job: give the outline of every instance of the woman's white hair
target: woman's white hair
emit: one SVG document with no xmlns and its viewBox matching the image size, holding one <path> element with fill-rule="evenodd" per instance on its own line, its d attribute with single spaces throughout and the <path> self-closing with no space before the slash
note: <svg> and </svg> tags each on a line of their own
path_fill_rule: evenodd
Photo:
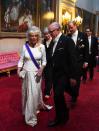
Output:
<svg viewBox="0 0 99 131">
<path fill-rule="evenodd" d="M 49 33 L 48 27 L 45 27 L 43 31 L 43 33 Z"/>
<path fill-rule="evenodd" d="M 29 34 L 32 33 L 36 34 L 40 37 L 38 38 L 41 38 L 41 31 L 39 27 L 35 26 L 31 26 L 26 33 L 26 37 L 28 38 Z"/>
</svg>

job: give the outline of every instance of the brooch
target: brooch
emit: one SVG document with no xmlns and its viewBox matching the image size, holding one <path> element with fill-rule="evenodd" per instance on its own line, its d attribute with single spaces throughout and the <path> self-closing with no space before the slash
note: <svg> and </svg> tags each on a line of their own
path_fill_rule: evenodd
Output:
<svg viewBox="0 0 99 131">
<path fill-rule="evenodd" d="M 86 46 L 83 44 L 78 46 L 80 47 L 78 48 L 84 48 Z"/>
<path fill-rule="evenodd" d="M 41 47 L 40 47 L 38 49 L 41 53 Z"/>
</svg>

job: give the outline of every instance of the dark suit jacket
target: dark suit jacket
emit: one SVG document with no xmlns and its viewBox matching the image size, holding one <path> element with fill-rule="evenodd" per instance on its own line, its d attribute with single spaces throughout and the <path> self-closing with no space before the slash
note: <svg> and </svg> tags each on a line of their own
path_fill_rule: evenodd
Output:
<svg viewBox="0 0 99 131">
<path fill-rule="evenodd" d="M 92 65 L 93 67 L 96 66 L 96 57 L 98 54 L 98 45 L 97 38 L 93 36 L 91 36 L 91 54 L 89 54 L 88 61 L 88 63 Z M 89 40 L 88 42 L 88 49 L 89 47 Z M 88 38 L 87 39 L 88 41 Z"/>
<path fill-rule="evenodd" d="M 82 70 L 84 62 L 88 62 L 88 43 L 87 38 L 84 33 L 83 33 L 79 31 L 78 30 L 77 42 L 75 46 L 76 58 L 77 58 L 78 68 L 78 76 L 81 76 L 82 74 Z M 70 35 L 69 35 L 70 37 L 72 36 Z"/>
<path fill-rule="evenodd" d="M 52 40 L 51 42 L 49 46 L 50 47 L 47 47 L 46 42 L 46 40 L 44 38 L 43 44 L 45 45 L 46 55 L 47 63 L 49 63 L 51 58 L 50 55 L 51 46 Z"/>
<path fill-rule="evenodd" d="M 51 54 L 50 56 L 51 48 L 52 43 L 53 44 L 51 40 L 51 42 L 49 46 L 50 47 L 47 47 L 45 38 L 43 42 L 44 46 L 45 44 L 46 57 L 47 63 L 45 68 L 44 69 L 45 78 L 46 76 L 47 78 L 50 77 L 49 75 L 50 75 L 52 71 L 50 70 L 52 69 L 51 66 Z M 49 79 L 50 79 L 51 78 L 49 78 Z"/>
<path fill-rule="evenodd" d="M 52 57 L 52 62 L 53 74 L 53 78 L 54 80 L 57 79 L 55 80 L 59 79 L 64 76 L 67 78 L 75 78 L 76 76 L 76 62 L 75 51 L 74 44 L 71 38 L 67 37 L 66 36 L 62 34 L 61 37 L 60 37 L 56 47 L 54 53 Z M 52 45 L 52 50 L 53 48 L 53 43 Z M 51 53 L 52 55 L 52 52 Z"/>
</svg>

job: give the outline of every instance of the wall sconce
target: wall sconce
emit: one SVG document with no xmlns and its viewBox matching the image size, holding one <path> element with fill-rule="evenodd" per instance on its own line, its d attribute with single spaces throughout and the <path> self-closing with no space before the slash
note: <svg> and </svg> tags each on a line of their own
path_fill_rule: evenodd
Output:
<svg viewBox="0 0 99 131">
<path fill-rule="evenodd" d="M 54 12 L 52 11 L 48 11 L 43 15 L 43 19 L 49 20 L 53 20 L 54 18 Z"/>
<path fill-rule="evenodd" d="M 62 15 L 62 21 L 63 25 L 67 24 L 70 20 L 71 18 L 71 14 L 69 14 L 66 10 L 65 14 Z"/>
<path fill-rule="evenodd" d="M 73 20 L 75 22 L 77 26 L 81 25 L 83 20 L 79 15 Z"/>
<path fill-rule="evenodd" d="M 68 23 L 71 19 L 71 14 L 70 13 L 66 11 L 65 14 L 62 15 L 62 21 L 63 31 L 64 35 L 67 31 L 67 25 Z"/>
</svg>

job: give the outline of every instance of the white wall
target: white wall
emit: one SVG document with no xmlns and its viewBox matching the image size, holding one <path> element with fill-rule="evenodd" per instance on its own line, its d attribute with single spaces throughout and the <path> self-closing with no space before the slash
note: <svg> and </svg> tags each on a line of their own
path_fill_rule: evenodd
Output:
<svg viewBox="0 0 99 131">
<path fill-rule="evenodd" d="M 76 6 L 81 8 L 90 12 L 93 12 L 94 14 L 94 5 L 96 0 L 81 0 L 77 0 L 76 5 Z M 98 2 L 99 0 L 97 0 Z M 98 4 L 99 6 L 99 3 Z"/>
<path fill-rule="evenodd" d="M 76 6 L 85 10 L 92 13 L 96 14 L 95 27 L 95 33 L 98 34 L 99 32 L 98 28 L 99 30 L 98 24 L 99 26 L 98 22 L 99 24 L 99 0 L 77 0 L 76 5 Z"/>
<path fill-rule="evenodd" d="M 20 53 L 22 49 L 23 44 L 25 43 L 25 39 L 11 38 L 6 38 L 4 39 L 0 39 L 0 53 L 3 52 L 17 51 Z"/>
<path fill-rule="evenodd" d="M 94 6 L 95 10 L 98 11 L 99 11 L 99 0 L 93 0 L 95 1 Z"/>
</svg>

